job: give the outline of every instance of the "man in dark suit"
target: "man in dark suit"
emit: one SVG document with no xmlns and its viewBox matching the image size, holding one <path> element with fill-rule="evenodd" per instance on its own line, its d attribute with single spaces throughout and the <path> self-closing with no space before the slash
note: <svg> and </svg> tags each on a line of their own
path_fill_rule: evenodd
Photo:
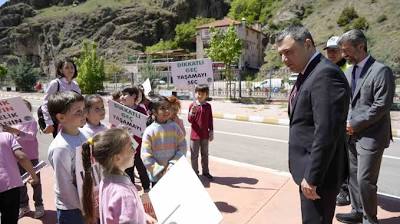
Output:
<svg viewBox="0 0 400 224">
<path fill-rule="evenodd" d="M 392 105 L 395 87 L 394 77 L 389 67 L 376 61 L 373 57 L 368 54 L 367 47 L 367 40 L 362 31 L 358 30 L 351 30 L 343 34 L 339 42 L 345 59 L 353 65 L 346 72 L 346 77 L 351 84 L 352 94 L 350 109 L 347 124 L 347 133 L 352 136 L 352 141 L 355 142 L 355 147 L 349 147 L 349 158 L 350 170 L 349 189 L 351 200 L 352 212 L 343 214 L 337 214 L 337 220 L 346 223 L 378 223 L 377 216 L 377 182 L 384 149 L 388 147 L 392 137 L 391 132 L 391 126 L 390 109 Z"/>
<path fill-rule="evenodd" d="M 300 73 L 289 97 L 290 130 L 289 139 L 289 169 L 295 182 L 299 187 L 303 223 L 315 224 L 319 223 L 328 224 L 332 223 L 335 207 L 335 200 L 341 184 L 346 176 L 347 156 L 345 145 L 345 131 L 350 93 L 349 85 L 341 69 L 328 60 L 320 53 L 316 51 L 312 36 L 307 29 L 301 26 L 290 26 L 281 32 L 277 37 L 277 47 L 284 63 L 291 71 Z"/>
</svg>

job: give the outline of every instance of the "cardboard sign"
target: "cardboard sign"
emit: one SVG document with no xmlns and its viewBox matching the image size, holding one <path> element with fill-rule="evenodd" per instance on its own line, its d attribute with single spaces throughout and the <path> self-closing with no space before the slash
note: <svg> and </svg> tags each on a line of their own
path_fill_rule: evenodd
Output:
<svg viewBox="0 0 400 224">
<path fill-rule="evenodd" d="M 108 101 L 109 113 L 109 122 L 114 125 L 118 127 L 124 127 L 128 128 L 128 131 L 133 135 L 141 137 L 143 133 L 146 128 L 146 124 L 148 117 L 148 116 L 136 111 L 117 102 L 110 100 Z"/>
<path fill-rule="evenodd" d="M 0 100 L 0 125 L 6 125 L 10 126 L 31 121 L 34 119 L 31 113 L 21 97 L 13 97 L 15 98 L 1 99 Z"/>
<path fill-rule="evenodd" d="M 222 220 L 222 216 L 219 211 L 190 165 L 187 161 L 185 157 L 182 157 L 160 180 L 149 193 L 150 198 L 159 223 L 165 223 L 184 224 L 188 223 L 193 224 L 217 224 Z"/>
<path fill-rule="evenodd" d="M 152 90 L 150 81 L 148 78 L 144 81 L 146 82 L 143 82 L 142 87 L 143 85 L 145 95 L 147 96 L 151 91 Z"/>
<path fill-rule="evenodd" d="M 213 78 L 212 61 L 209 59 L 197 59 L 199 60 L 194 60 L 180 61 L 171 63 L 171 72 L 173 79 L 174 86 L 178 89 L 194 89 L 195 86 L 201 84 L 205 84 L 209 85 L 213 83 Z"/>
</svg>

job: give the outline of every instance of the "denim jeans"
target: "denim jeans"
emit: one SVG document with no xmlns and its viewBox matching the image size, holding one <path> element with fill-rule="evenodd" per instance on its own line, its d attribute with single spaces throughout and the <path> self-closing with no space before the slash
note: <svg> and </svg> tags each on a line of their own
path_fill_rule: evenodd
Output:
<svg viewBox="0 0 400 224">
<path fill-rule="evenodd" d="M 80 209 L 65 210 L 57 209 L 57 223 L 60 224 L 84 224 L 84 220 L 81 212 Z"/>
</svg>

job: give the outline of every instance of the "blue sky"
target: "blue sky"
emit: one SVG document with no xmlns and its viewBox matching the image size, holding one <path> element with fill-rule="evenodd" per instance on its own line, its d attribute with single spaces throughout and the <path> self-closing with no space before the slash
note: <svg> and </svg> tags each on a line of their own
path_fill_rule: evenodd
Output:
<svg viewBox="0 0 400 224">
<path fill-rule="evenodd" d="M 0 6 L 4 4 L 7 0 L 0 0 Z"/>
</svg>

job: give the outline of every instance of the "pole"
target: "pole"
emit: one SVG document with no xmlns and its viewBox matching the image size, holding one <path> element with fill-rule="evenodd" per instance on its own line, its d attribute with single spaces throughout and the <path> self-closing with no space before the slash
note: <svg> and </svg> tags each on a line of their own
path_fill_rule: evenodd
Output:
<svg viewBox="0 0 400 224">
<path fill-rule="evenodd" d="M 272 73 L 270 70 L 269 75 L 270 75 L 269 78 L 270 79 L 269 86 L 270 86 L 269 91 L 269 100 L 271 100 L 272 96 L 271 98 L 272 92 Z"/>
</svg>

